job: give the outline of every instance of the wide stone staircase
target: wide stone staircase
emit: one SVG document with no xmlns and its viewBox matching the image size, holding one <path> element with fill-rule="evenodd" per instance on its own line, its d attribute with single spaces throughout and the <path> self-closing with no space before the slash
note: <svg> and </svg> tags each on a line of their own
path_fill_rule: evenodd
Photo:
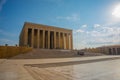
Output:
<svg viewBox="0 0 120 80">
<path fill-rule="evenodd" d="M 63 50 L 49 49 L 34 49 L 30 52 L 26 53 L 17 55 L 17 56 L 12 57 L 12 59 L 33 59 L 46 58 L 65 58 L 69 57 L 67 58 L 72 57 L 79 57 L 92 56 L 101 56 L 105 54 L 99 53 L 94 53 L 84 52 L 84 55 L 78 55 L 78 51 L 76 50 Z"/>
</svg>

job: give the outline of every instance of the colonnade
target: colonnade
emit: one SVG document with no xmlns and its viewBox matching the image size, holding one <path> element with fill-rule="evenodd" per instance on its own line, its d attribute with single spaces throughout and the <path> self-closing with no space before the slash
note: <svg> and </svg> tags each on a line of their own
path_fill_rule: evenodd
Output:
<svg viewBox="0 0 120 80">
<path fill-rule="evenodd" d="M 62 32 L 58 31 L 46 30 L 39 29 L 29 28 L 24 30 L 26 31 L 24 32 L 25 34 L 25 39 L 24 37 L 25 41 L 24 39 L 26 45 L 27 45 L 34 48 L 38 48 L 53 49 L 72 49 L 72 34 L 70 33 Z"/>
<path fill-rule="evenodd" d="M 115 47 L 113 48 L 109 48 L 108 51 L 109 49 L 109 54 L 113 55 L 117 55 L 120 54 L 120 48 L 118 47 L 119 48 Z"/>
</svg>

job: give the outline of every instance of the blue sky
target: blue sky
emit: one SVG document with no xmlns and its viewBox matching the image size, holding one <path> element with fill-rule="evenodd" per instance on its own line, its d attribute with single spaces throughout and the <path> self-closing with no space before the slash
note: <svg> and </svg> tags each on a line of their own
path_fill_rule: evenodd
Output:
<svg viewBox="0 0 120 80">
<path fill-rule="evenodd" d="M 120 5 L 120 0 L 0 0 L 0 45 L 3 45 L 7 43 L 7 44 L 12 45 L 18 44 L 19 40 L 19 35 L 25 21 L 30 22 L 44 24 L 54 26 L 71 29 L 73 30 L 73 38 L 74 48 L 78 48 L 79 49 L 87 47 L 95 47 L 107 45 L 120 44 L 120 10 L 117 9 L 117 13 L 115 12 L 116 6 Z"/>
</svg>

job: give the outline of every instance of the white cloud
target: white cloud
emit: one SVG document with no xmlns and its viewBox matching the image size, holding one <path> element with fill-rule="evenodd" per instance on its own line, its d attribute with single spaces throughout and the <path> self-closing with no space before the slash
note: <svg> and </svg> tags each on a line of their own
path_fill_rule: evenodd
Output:
<svg viewBox="0 0 120 80">
<path fill-rule="evenodd" d="M 79 29 L 75 31 L 78 32 L 83 33 L 85 31 L 81 29 Z"/>
<path fill-rule="evenodd" d="M 116 35 L 120 34 L 120 27 L 118 26 L 116 27 L 115 25 L 109 26 L 111 25 L 106 26 L 102 25 L 104 26 L 100 26 L 99 28 L 95 28 L 91 31 L 88 31 L 89 35 L 90 33 L 91 35 L 92 36 L 105 37 L 112 35 Z"/>
<path fill-rule="evenodd" d="M 69 16 L 59 16 L 55 18 L 59 20 L 63 20 L 74 21 L 79 21 L 80 19 L 79 15 L 77 14 L 73 14 Z"/>
<path fill-rule="evenodd" d="M 5 42 L 5 43 L 9 42 L 13 42 L 13 41 L 6 39 L 0 39 L 0 42 Z"/>
<path fill-rule="evenodd" d="M 86 45 L 85 46 L 89 47 L 87 46 L 92 47 L 96 47 L 104 45 L 116 44 L 120 44 L 120 24 L 118 23 L 113 23 L 115 24 L 112 23 L 103 25 L 97 24 L 93 25 L 94 28 L 92 30 L 89 28 L 85 28 L 85 29 L 81 27 L 81 28 L 75 31 L 77 34 L 74 34 L 75 36 L 76 38 L 74 39 L 78 40 L 76 46 L 79 42 L 80 46 L 81 44 L 82 46 L 83 44 L 81 41 L 84 41 L 87 43 L 83 45 Z M 78 36 L 75 35 L 80 35 Z"/>
<path fill-rule="evenodd" d="M 94 28 L 97 28 L 101 26 L 98 24 L 94 24 Z"/>
<path fill-rule="evenodd" d="M 12 34 L 5 31 L 1 29 L 0 30 L 0 34 L 4 36 L 8 36 L 12 37 L 16 36 L 16 34 Z"/>
<path fill-rule="evenodd" d="M 90 31 L 88 31 L 89 36 L 93 37 L 90 39 L 92 39 L 91 42 L 92 43 L 96 44 L 94 43 L 99 44 L 97 43 L 101 44 L 105 44 L 110 43 L 108 44 L 113 43 L 113 44 L 116 43 L 120 43 L 120 27 L 115 27 L 114 25 L 112 26 L 108 27 L 110 26 L 102 26 L 96 29 L 96 27 L 94 30 Z M 88 42 L 90 42 L 89 40 Z"/>
<path fill-rule="evenodd" d="M 88 26 L 85 24 L 81 26 L 84 28 L 86 28 Z"/>
<path fill-rule="evenodd" d="M 90 34 L 90 32 L 88 31 L 86 31 L 86 34 Z"/>
<path fill-rule="evenodd" d="M 14 43 L 14 41 L 7 39 L 0 39 L 0 45 L 3 45 L 8 44 L 13 45 Z"/>
<path fill-rule="evenodd" d="M 74 29 L 74 33 L 84 33 L 86 31 L 84 30 L 87 26 L 87 24 L 82 25 L 79 29 L 75 30 Z"/>
<path fill-rule="evenodd" d="M 87 43 L 90 44 L 94 45 L 95 44 L 102 44 L 106 45 L 113 44 L 120 43 L 120 38 L 119 40 L 120 37 L 116 36 L 112 36 L 114 37 L 107 37 L 103 38 L 101 37 L 97 37 L 88 41 Z"/>
<path fill-rule="evenodd" d="M 3 6 L 6 2 L 6 0 L 0 0 L 0 12 L 2 10 Z"/>
</svg>

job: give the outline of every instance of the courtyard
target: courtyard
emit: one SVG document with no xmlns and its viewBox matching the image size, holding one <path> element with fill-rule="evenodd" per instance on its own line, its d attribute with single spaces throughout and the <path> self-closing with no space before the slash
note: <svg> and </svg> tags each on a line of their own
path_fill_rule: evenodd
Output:
<svg viewBox="0 0 120 80">
<path fill-rule="evenodd" d="M 38 59 L 0 59 L 0 80 L 120 80 L 120 62 L 120 58 L 117 54 L 117 56 L 108 55 L 110 56 L 101 56 L 87 57 L 63 58 Z"/>
</svg>

